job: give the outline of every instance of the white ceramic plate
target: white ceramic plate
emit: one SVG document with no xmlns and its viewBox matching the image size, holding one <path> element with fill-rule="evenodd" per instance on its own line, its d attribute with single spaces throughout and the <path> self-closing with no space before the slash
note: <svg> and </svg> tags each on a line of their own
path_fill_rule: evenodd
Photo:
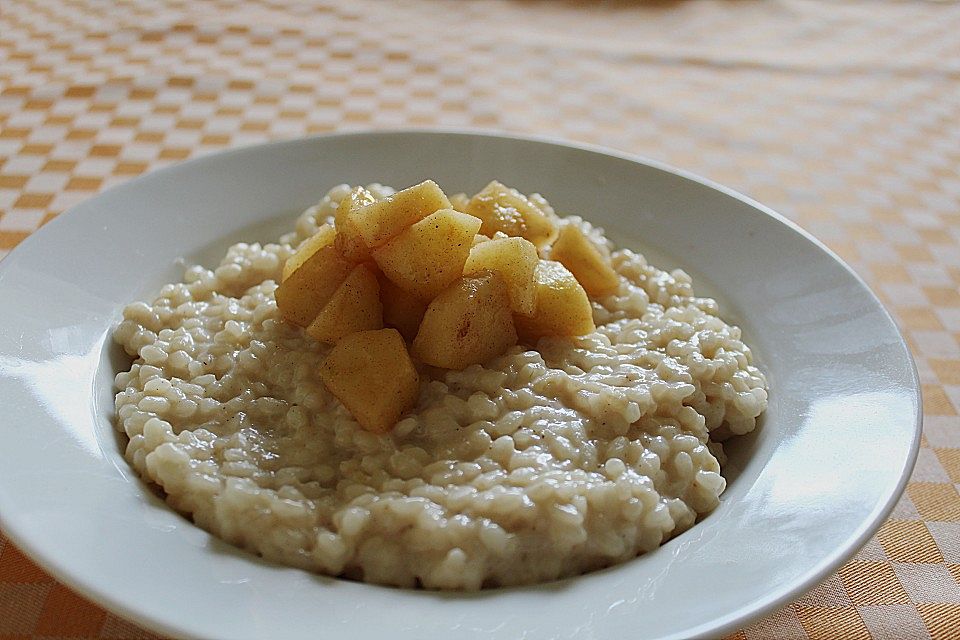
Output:
<svg viewBox="0 0 960 640">
<path fill-rule="evenodd" d="M 329 136 L 257 146 L 208 156 L 147 175 L 89 200 L 35 233 L 0 264 L 0 520 L 7 535 L 59 579 L 118 613 L 165 634 L 220 638 L 426 638 L 666 638 L 721 634 L 795 598 L 849 558 L 880 525 L 904 487 L 917 453 L 920 427 L 919 386 L 909 353 L 893 322 L 863 282 L 822 245 L 770 210 L 722 187 L 655 163 L 579 146 L 501 136 L 439 132 L 393 132 Z M 332 184 L 378 181 L 400 187 L 431 177 L 449 192 L 477 190 L 495 176 L 525 192 L 540 191 L 562 213 L 580 213 L 626 244 L 653 250 L 664 266 L 687 268 L 702 291 L 719 296 L 724 316 L 740 323 L 770 381 L 770 403 L 760 430 L 730 446 L 729 486 L 717 511 L 658 550 L 615 568 L 551 584 L 463 595 L 397 590 L 321 577 L 268 563 L 220 542 L 169 509 L 135 476 L 122 457 L 112 420 L 112 378 L 119 361 L 108 337 L 125 303 L 151 295 L 162 284 L 180 277 L 184 262 L 215 264 L 229 244 L 241 239 L 271 241 Z"/>
</svg>

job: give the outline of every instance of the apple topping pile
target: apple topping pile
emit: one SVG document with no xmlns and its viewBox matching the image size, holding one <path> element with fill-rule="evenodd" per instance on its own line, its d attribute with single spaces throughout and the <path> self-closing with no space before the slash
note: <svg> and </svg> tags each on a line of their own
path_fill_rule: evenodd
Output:
<svg viewBox="0 0 960 640">
<path fill-rule="evenodd" d="M 619 278 L 606 255 L 575 225 L 565 224 L 516 191 L 494 181 L 471 198 L 461 197 L 453 204 L 436 183 L 428 180 L 379 201 L 360 186 L 339 204 L 333 225 L 325 224 L 286 261 L 275 297 L 283 319 L 302 327 L 313 338 L 334 345 L 319 373 L 330 392 L 339 399 L 364 429 L 385 434 L 416 401 L 420 382 L 414 360 L 435 367 L 458 370 L 492 359 L 520 341 L 533 345 L 543 336 L 574 337 L 595 331 L 590 297 L 602 297 L 618 290 Z M 539 257 L 548 250 L 551 260 Z"/>
</svg>

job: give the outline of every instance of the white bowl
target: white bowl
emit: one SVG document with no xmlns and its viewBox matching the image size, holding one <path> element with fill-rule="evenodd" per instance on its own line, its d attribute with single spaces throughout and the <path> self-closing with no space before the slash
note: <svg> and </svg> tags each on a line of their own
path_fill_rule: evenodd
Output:
<svg viewBox="0 0 960 640">
<path fill-rule="evenodd" d="M 583 146 L 503 136 L 440 132 L 390 132 L 327 136 L 258 146 L 215 154 L 149 174 L 85 202 L 32 235 L 0 264 L 0 433 L 0 519 L 8 536 L 57 578 L 114 611 L 163 634 L 223 638 L 425 638 L 592 638 L 717 636 L 797 597 L 847 560 L 883 522 L 904 487 L 918 451 L 920 420 L 918 380 L 907 348 L 887 312 L 857 276 L 817 241 L 765 207 L 707 181 L 658 164 Z M 719 298 L 724 317 L 740 324 L 771 384 L 770 403 L 759 431 L 730 445 L 729 486 L 717 511 L 658 550 L 611 569 L 544 585 L 467 594 L 396 590 L 323 577 L 267 563 L 215 539 L 166 507 L 126 465 L 112 423 L 112 377 L 121 360 L 108 337 L 124 305 L 181 276 L 184 262 L 214 264 L 231 242 L 272 240 L 332 184 L 380 182 L 401 187 L 430 177 L 449 192 L 476 190 L 496 177 L 526 192 L 541 191 L 561 213 L 577 213 L 606 228 L 611 237 L 654 255 L 659 266 L 682 267 L 693 275 L 696 289 Z"/>
</svg>

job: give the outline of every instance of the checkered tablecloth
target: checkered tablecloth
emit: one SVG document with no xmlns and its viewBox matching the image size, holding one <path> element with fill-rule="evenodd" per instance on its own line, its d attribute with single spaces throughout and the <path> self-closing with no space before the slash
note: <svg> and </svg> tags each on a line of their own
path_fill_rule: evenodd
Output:
<svg viewBox="0 0 960 640">
<path fill-rule="evenodd" d="M 734 187 L 784 213 L 827 243 L 864 277 L 894 314 L 913 350 L 923 383 L 925 430 L 919 462 L 905 496 L 877 536 L 847 566 L 796 602 L 733 636 L 739 638 L 960 638 L 960 166 L 960 5 L 943 2 L 572 2 L 190 2 L 62 0 L 0 0 L 0 258 L 60 212 L 104 189 L 165 164 L 237 145 L 349 129 L 435 126 L 495 129 L 588 141 L 666 161 Z M 81 598 L 50 578 L 0 536 L 0 638 L 139 638 L 152 636 Z"/>
</svg>

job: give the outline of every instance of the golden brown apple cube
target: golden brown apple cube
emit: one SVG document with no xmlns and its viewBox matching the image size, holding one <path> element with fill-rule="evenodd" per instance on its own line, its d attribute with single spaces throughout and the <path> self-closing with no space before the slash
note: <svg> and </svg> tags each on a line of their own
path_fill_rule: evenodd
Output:
<svg viewBox="0 0 960 640">
<path fill-rule="evenodd" d="M 563 264 L 573 275 L 590 296 L 598 298 L 613 294 L 619 289 L 620 279 L 609 260 L 590 240 L 577 225 L 567 223 L 562 225 L 557 239 L 551 247 L 551 258 Z"/>
<path fill-rule="evenodd" d="M 533 344 L 541 337 L 550 336 L 570 337 L 588 334 L 595 330 L 591 305 L 586 293 L 573 274 L 560 263 L 555 261 L 541 260 L 535 272 L 536 292 L 536 308 L 534 314 L 529 317 L 516 314 L 514 319 L 518 333 L 526 342 Z"/>
<path fill-rule="evenodd" d="M 295 252 L 284 264 L 281 281 L 287 279 L 291 273 L 298 268 L 317 251 L 333 242 L 336 233 L 333 226 L 324 223 L 315 234 L 302 242 Z"/>
<path fill-rule="evenodd" d="M 379 295 L 379 285 L 374 270 L 362 264 L 355 267 L 348 277 L 342 282 L 333 295 L 314 320 L 306 329 L 306 333 L 315 339 L 334 344 L 347 335 L 361 331 L 383 328 L 382 315 L 382 307 Z"/>
<path fill-rule="evenodd" d="M 469 205 L 470 197 L 463 193 L 458 193 L 448 197 L 451 203 L 451 208 L 466 213 Z"/>
<path fill-rule="evenodd" d="M 412 347 L 412 354 L 424 363 L 449 369 L 463 369 L 472 364 L 481 363 L 499 355 L 518 341 L 513 322 L 507 285 L 504 279 L 497 272 L 486 271 L 461 278 L 435 298 L 427 309 Z"/>
<path fill-rule="evenodd" d="M 408 228 L 384 245 L 372 251 L 374 259 L 384 275 L 401 288 L 424 300 L 430 300 L 460 276 L 481 221 L 473 216 L 449 209 L 443 209 L 432 214 Z"/>
<path fill-rule="evenodd" d="M 396 328 L 407 341 L 412 341 L 418 332 L 420 324 L 427 307 L 427 302 L 402 289 L 381 274 L 379 279 L 380 285 L 380 297 L 383 308 L 383 321 L 385 326 Z"/>
<path fill-rule="evenodd" d="M 535 272 L 539 259 L 536 247 L 526 239 L 517 237 L 490 240 L 476 244 L 472 248 L 463 269 L 464 274 L 468 275 L 485 270 L 498 272 L 506 282 L 513 312 L 528 315 L 533 314 L 536 300 Z"/>
<path fill-rule="evenodd" d="M 400 191 L 389 197 L 360 207 L 348 214 L 346 218 L 356 229 L 368 249 L 381 246 L 413 224 L 439 210 L 450 208 L 450 202 L 437 184 L 430 179 L 419 184 Z"/>
<path fill-rule="evenodd" d="M 355 265 L 343 257 L 334 244 L 330 243 L 318 248 L 282 281 L 275 292 L 276 302 L 282 317 L 286 320 L 303 327 L 310 325 L 353 269 Z"/>
<path fill-rule="evenodd" d="M 327 388 L 350 412 L 363 429 L 379 434 L 390 431 L 402 415 L 413 408 L 419 392 L 419 378 L 402 337 L 394 328 L 353 333 L 341 339 L 329 353 L 320 370 L 320 376 Z"/>
<path fill-rule="evenodd" d="M 511 236 L 525 238 L 538 247 L 547 246 L 557 235 L 557 226 L 553 218 L 519 192 L 504 185 L 497 181 L 493 181 L 471 199 L 466 208 L 466 212 L 479 218 L 483 221 L 481 233 L 490 236 L 499 231 Z"/>
<path fill-rule="evenodd" d="M 337 246 L 346 258 L 357 263 L 369 260 L 369 250 L 364 242 L 354 219 L 350 217 L 353 212 L 363 207 L 375 203 L 376 199 L 365 187 L 356 187 L 349 195 L 342 200 L 335 215 L 335 221 L 337 233 L 335 240 Z"/>
</svg>

